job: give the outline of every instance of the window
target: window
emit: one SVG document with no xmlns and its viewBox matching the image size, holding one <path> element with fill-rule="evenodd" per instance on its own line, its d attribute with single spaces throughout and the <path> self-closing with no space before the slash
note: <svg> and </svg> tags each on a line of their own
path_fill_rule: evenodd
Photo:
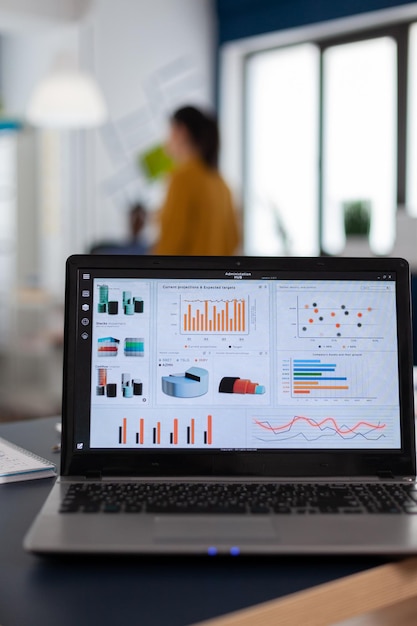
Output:
<svg viewBox="0 0 417 626">
<path fill-rule="evenodd" d="M 323 249 L 330 253 L 341 253 L 345 244 L 343 208 L 348 202 L 365 202 L 371 214 L 370 246 L 375 253 L 386 254 L 394 245 L 396 201 L 396 147 L 397 143 L 396 106 L 396 45 L 393 39 L 386 37 L 329 47 L 323 54 L 324 93 L 323 98 L 323 155 L 324 159 L 323 180 Z"/>
<path fill-rule="evenodd" d="M 406 205 L 408 212 L 417 217 L 417 158 L 417 25 L 408 22 L 383 26 L 370 30 L 332 36 L 291 46 L 250 53 L 246 59 L 244 175 L 245 241 L 247 254 L 275 254 L 308 255 L 320 252 L 339 254 L 345 248 L 344 211 L 349 204 L 365 204 L 371 213 L 370 248 L 374 254 L 388 254 L 394 245 L 397 208 Z"/>
<path fill-rule="evenodd" d="M 409 81 L 408 114 L 408 137 L 407 152 L 408 160 L 407 193 L 407 209 L 410 215 L 417 217 L 417 119 L 417 23 L 410 26 L 408 79 Z"/>
<path fill-rule="evenodd" d="M 317 163 L 318 155 L 318 126 L 319 52 L 316 46 L 305 44 L 253 56 L 248 62 L 247 85 L 247 125 L 246 168 L 247 176 L 245 192 L 245 232 L 246 250 L 248 254 L 315 255 L 318 251 Z"/>
</svg>

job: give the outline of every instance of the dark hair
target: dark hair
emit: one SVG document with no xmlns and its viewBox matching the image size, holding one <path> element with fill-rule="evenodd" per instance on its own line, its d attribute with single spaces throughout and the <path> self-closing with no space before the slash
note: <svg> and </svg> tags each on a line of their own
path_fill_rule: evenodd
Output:
<svg viewBox="0 0 417 626">
<path fill-rule="evenodd" d="M 171 121 L 184 126 L 187 130 L 193 143 L 199 152 L 200 156 L 207 166 L 213 169 L 217 169 L 218 163 L 219 143 L 219 133 L 217 121 L 215 117 L 191 106 L 187 106 L 177 110 L 171 117 Z"/>
</svg>

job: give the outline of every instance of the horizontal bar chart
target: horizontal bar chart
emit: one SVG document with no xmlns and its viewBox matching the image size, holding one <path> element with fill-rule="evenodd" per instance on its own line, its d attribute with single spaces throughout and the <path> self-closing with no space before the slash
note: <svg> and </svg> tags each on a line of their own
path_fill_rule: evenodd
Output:
<svg viewBox="0 0 417 626">
<path fill-rule="evenodd" d="M 347 376 L 340 376 L 336 374 L 337 364 L 332 362 L 324 362 L 320 359 L 292 359 L 292 393 L 294 397 L 299 396 L 309 396 L 318 392 L 326 391 L 340 392 L 349 390 L 349 386 L 347 383 Z"/>
</svg>

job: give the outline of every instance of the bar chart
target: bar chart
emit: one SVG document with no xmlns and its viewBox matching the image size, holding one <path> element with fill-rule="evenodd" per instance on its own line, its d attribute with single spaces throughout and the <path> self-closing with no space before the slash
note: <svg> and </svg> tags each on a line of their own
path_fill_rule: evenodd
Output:
<svg viewBox="0 0 417 626">
<path fill-rule="evenodd" d="M 363 370 L 363 362 L 359 359 L 354 360 L 335 358 L 331 359 L 309 358 L 293 358 L 291 362 L 291 392 L 293 398 L 368 398 L 368 388 Z"/>
<path fill-rule="evenodd" d="M 136 432 L 136 444 L 140 444 L 143 445 L 144 443 L 144 420 L 142 417 L 139 421 L 139 430 L 140 431 Z"/>
<path fill-rule="evenodd" d="M 193 446 L 201 447 L 213 445 L 213 419 L 212 415 L 208 415 L 204 418 L 193 418 L 180 420 L 179 418 L 155 420 L 142 418 L 129 420 L 129 429 L 128 426 L 128 418 L 122 418 L 122 422 L 118 428 L 118 444 L 129 446 L 137 445 L 146 447 L 159 446 L 165 447 L 178 446 L 182 447 Z M 128 434 L 132 431 L 132 437 Z"/>
<path fill-rule="evenodd" d="M 206 334 L 211 333 L 248 334 L 248 324 L 247 315 L 249 303 L 248 298 L 225 300 L 190 300 L 183 298 L 181 300 L 181 327 L 183 333 L 199 333 Z"/>
<path fill-rule="evenodd" d="M 123 444 L 126 445 L 127 441 L 127 418 L 123 418 L 122 423 L 118 430 L 119 438 L 118 437 L 119 444 Z"/>
</svg>

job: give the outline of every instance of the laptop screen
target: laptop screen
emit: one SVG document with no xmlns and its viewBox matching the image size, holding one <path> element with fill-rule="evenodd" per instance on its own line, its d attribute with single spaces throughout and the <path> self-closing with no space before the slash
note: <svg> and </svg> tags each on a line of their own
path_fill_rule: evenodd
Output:
<svg viewBox="0 0 417 626">
<path fill-rule="evenodd" d="M 258 271 L 156 271 L 127 269 L 83 268 L 78 272 L 77 301 L 79 324 L 77 348 L 84 370 L 78 375 L 80 402 L 73 443 L 75 451 L 121 450 L 248 452 L 287 450 L 399 450 L 402 444 L 401 435 L 396 275 L 393 271 L 340 272 Z"/>
</svg>

